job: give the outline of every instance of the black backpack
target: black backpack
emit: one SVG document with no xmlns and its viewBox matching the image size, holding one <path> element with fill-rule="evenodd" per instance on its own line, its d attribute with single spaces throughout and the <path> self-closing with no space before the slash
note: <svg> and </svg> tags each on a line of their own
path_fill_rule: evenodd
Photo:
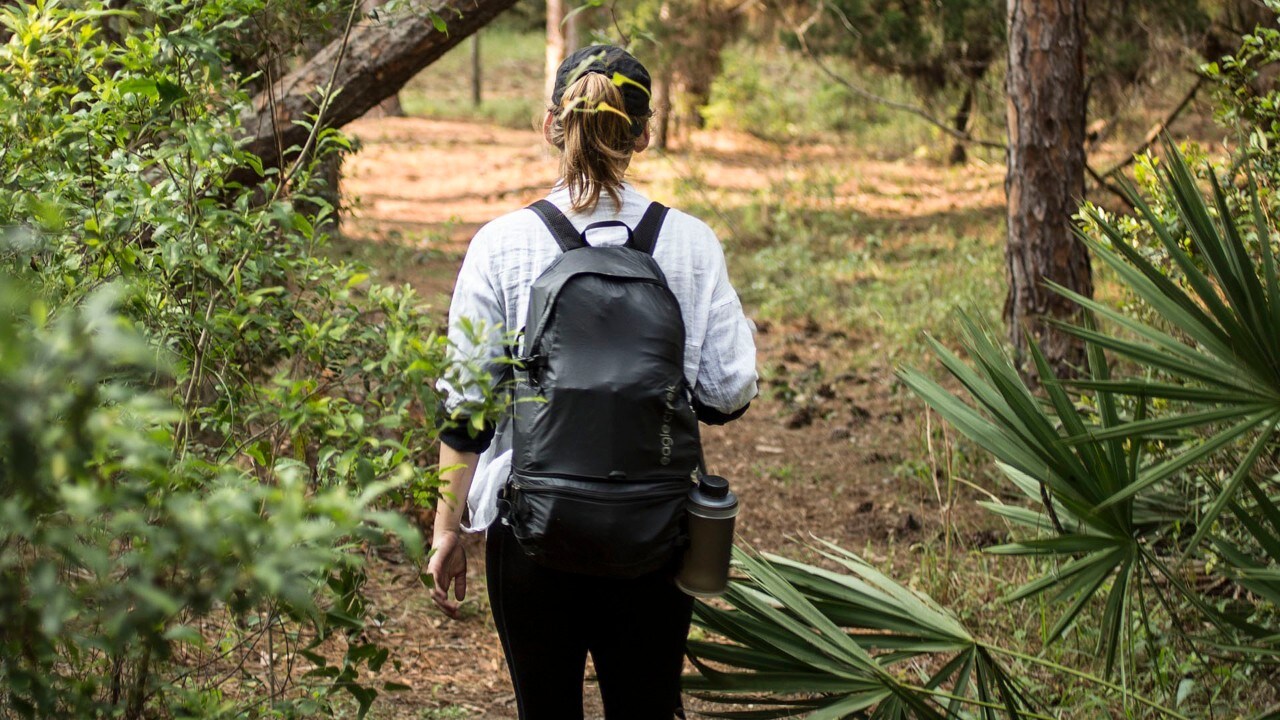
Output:
<svg viewBox="0 0 1280 720">
<path fill-rule="evenodd" d="M 618 221 L 595 222 L 580 234 L 555 206 L 544 199 L 529 207 L 542 218 L 563 252 L 533 283 L 520 357 L 515 364 L 512 473 L 500 501 L 503 517 L 526 554 L 543 565 L 565 571 L 612 577 L 633 577 L 668 566 L 684 541 L 684 510 L 694 471 L 700 466 L 701 445 L 689 387 L 684 375 L 685 330 L 679 304 L 651 253 L 668 208 L 653 202 L 623 246 L 593 247 L 586 242 L 586 232 L 601 227 L 626 225 Z"/>
</svg>

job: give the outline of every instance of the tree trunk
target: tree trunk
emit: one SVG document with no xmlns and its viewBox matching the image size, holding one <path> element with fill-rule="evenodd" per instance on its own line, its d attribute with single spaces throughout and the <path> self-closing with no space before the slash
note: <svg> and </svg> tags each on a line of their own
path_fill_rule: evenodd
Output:
<svg viewBox="0 0 1280 720">
<path fill-rule="evenodd" d="M 1009 0 L 1008 127 L 1009 135 L 1006 189 L 1008 200 L 1008 238 L 1006 260 L 1009 290 L 1003 314 L 1024 376 L 1034 382 L 1039 378 L 1025 355 L 1029 339 L 1039 343 L 1056 375 L 1070 376 L 1085 360 L 1083 344 L 1049 325 L 1046 320 L 1075 318 L 1080 308 L 1049 289 L 1043 282 L 1049 280 L 1086 296 L 1092 296 L 1091 264 L 1085 246 L 1072 235 L 1072 220 L 1084 191 L 1084 0 Z"/>
<path fill-rule="evenodd" d="M 387 22 L 356 25 L 352 30 L 343 60 L 334 79 L 334 86 L 342 89 L 331 101 L 323 121 L 326 127 L 339 127 L 363 115 L 386 98 L 397 93 L 413 76 L 514 4 L 516 0 L 446 0 L 433 9 L 448 22 L 445 32 L 437 30 L 430 16 L 420 10 Z M 260 93 L 242 119 L 243 129 L 248 138 L 247 149 L 262 159 L 264 167 L 283 165 L 281 154 L 304 143 L 310 131 L 295 123 L 317 113 L 322 88 L 328 83 L 342 44 L 338 38 L 296 70 L 275 83 L 272 90 Z"/>
<path fill-rule="evenodd" d="M 474 106 L 480 106 L 482 102 L 482 68 L 480 50 L 480 35 L 477 33 L 472 35 L 470 42 L 471 80 L 471 85 L 472 101 Z"/>
<path fill-rule="evenodd" d="M 953 126 L 957 132 L 964 134 L 968 133 L 972 112 L 972 107 L 974 99 L 974 87 L 971 83 L 967 88 L 960 104 L 953 118 Z M 953 146 L 949 159 L 949 165 L 964 165 L 967 161 L 967 150 L 964 142 L 956 141 Z"/>
<path fill-rule="evenodd" d="M 383 117 L 404 117 L 405 113 L 397 93 L 386 98 L 379 103 L 378 107 Z"/>
<path fill-rule="evenodd" d="M 657 68 L 651 79 L 652 87 L 652 99 L 651 108 L 654 115 L 651 131 L 652 135 L 651 139 L 655 148 L 664 151 L 668 149 L 671 112 L 671 72 L 669 66 L 665 63 L 661 63 Z"/>
<path fill-rule="evenodd" d="M 549 105 L 554 90 L 556 72 L 566 56 L 563 24 L 565 11 L 564 0 L 546 0 L 546 49 L 545 53 L 546 63 L 545 88 L 544 97 Z"/>
</svg>

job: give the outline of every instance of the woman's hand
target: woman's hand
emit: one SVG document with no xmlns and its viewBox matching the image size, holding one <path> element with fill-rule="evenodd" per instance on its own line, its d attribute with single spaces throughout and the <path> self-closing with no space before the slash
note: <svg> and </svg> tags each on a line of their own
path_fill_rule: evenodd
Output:
<svg viewBox="0 0 1280 720">
<path fill-rule="evenodd" d="M 459 608 L 466 595 L 466 580 L 467 565 L 466 554 L 458 531 L 439 533 L 433 541 L 433 551 L 427 567 L 433 581 L 432 598 L 436 605 L 449 617 L 456 620 L 460 617 Z M 448 589 L 453 584 L 455 602 L 448 600 Z"/>
<path fill-rule="evenodd" d="M 479 454 L 455 450 L 442 442 L 440 460 L 441 476 L 444 486 L 436 508 L 432 545 L 433 551 L 426 568 L 433 579 L 432 600 L 451 619 L 458 619 L 460 602 L 465 598 L 467 562 L 460 529 L 460 522 L 471 481 L 478 463 Z M 448 589 L 453 584 L 455 602 L 449 600 Z"/>
</svg>

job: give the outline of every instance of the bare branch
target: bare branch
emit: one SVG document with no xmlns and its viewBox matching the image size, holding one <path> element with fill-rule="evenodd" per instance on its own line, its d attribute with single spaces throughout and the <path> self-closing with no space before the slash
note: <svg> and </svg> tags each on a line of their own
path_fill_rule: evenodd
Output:
<svg viewBox="0 0 1280 720">
<path fill-rule="evenodd" d="M 1206 81 L 1206 77 L 1197 73 L 1197 81 L 1189 90 L 1180 102 L 1165 119 L 1152 127 L 1146 134 L 1142 143 L 1126 154 L 1125 159 L 1098 175 L 1090 170 L 1091 175 L 1095 175 L 1096 180 L 1110 177 L 1134 162 L 1136 156 L 1146 151 L 1155 141 L 1176 119 L 1189 105 Z"/>
<path fill-rule="evenodd" d="M 1104 175 L 1101 175 L 1091 167 L 1086 161 L 1085 166 L 1085 171 L 1094 181 L 1099 187 L 1108 191 L 1120 199 L 1131 210 L 1137 210 L 1129 196 L 1116 186 L 1108 181 Z"/>
</svg>

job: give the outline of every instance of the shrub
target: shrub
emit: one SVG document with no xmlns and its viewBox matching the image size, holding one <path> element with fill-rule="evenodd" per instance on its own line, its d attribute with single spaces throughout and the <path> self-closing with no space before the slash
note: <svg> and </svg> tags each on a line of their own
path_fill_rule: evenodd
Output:
<svg viewBox="0 0 1280 720">
<path fill-rule="evenodd" d="M 694 645 L 705 687 L 715 700 L 736 704 L 759 700 L 748 693 L 773 693 L 778 710 L 764 709 L 753 717 L 779 717 L 807 710 L 814 717 L 1033 717 L 1078 712 L 1064 692 L 1047 695 L 1014 680 L 996 659 L 1052 671 L 1060 688 L 1074 679 L 1111 698 L 1111 713 L 1137 717 L 1276 716 L 1275 668 L 1280 661 L 1280 273 L 1277 226 L 1270 203 L 1276 156 L 1269 123 L 1243 128 L 1251 140 L 1229 174 L 1209 162 L 1192 162 L 1169 142 L 1160 161 L 1141 165 L 1150 201 L 1133 192 L 1134 217 L 1119 220 L 1086 205 L 1080 235 L 1123 288 L 1127 300 L 1119 307 L 1056 288 L 1089 311 L 1082 324 L 1061 326 L 1088 346 L 1088 364 L 1077 381 L 1055 380 L 1037 346 L 1030 347 L 1044 386 L 1028 386 L 993 331 L 967 320 L 963 359 L 940 342 L 931 343 L 957 392 L 917 370 L 900 371 L 902 381 L 968 439 L 995 459 L 1009 485 L 983 505 L 1007 521 L 1015 539 L 986 552 L 1026 558 L 1039 575 L 1010 593 L 1007 600 L 1038 599 L 1043 642 L 1050 646 L 1072 637 L 1097 640 L 1074 667 L 975 640 L 945 612 L 834 547 L 823 549 L 845 574 L 771 557 L 741 560 L 745 575 L 727 596 L 730 609 L 699 608 L 700 625 L 735 642 Z M 1255 56 L 1279 57 L 1280 34 L 1260 31 L 1252 40 L 1269 47 Z"/>
<path fill-rule="evenodd" d="M 82 2 L 39 0 L 0 7 L 0 204 L 0 279 L 6 299 L 0 314 L 0 507 L 4 513 L 0 555 L 0 715 L 26 717 L 182 717 L 312 715 L 332 710 L 335 693 L 351 694 L 363 715 L 378 692 L 366 676 L 388 662 L 388 653 L 362 630 L 377 611 L 364 587 L 363 551 L 390 531 L 412 559 L 422 550 L 419 534 L 390 506 L 430 502 L 436 493 L 434 380 L 445 373 L 445 341 L 410 290 L 375 286 L 361 267 L 331 262 L 318 253 L 336 209 L 323 199 L 315 166 L 348 147 L 341 134 L 313 123 L 314 152 L 283 168 L 267 168 L 241 148 L 239 123 L 256 77 L 245 57 L 273 68 L 301 47 L 290 40 L 323 35 L 339 4 L 263 0 Z M 232 180 L 248 167 L 262 179 L 252 186 Z M 265 37 L 261 30 L 286 25 L 294 32 Z"/>
</svg>

